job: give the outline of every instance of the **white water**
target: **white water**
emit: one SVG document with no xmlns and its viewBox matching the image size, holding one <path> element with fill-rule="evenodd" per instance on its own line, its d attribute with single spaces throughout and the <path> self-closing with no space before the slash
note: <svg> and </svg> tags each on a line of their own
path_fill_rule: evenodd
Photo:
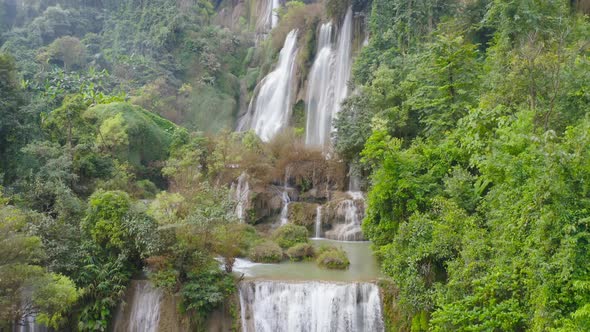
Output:
<svg viewBox="0 0 590 332">
<path fill-rule="evenodd" d="M 275 27 L 278 23 L 279 18 L 278 15 L 277 10 L 280 6 L 280 0 L 266 0 L 261 4 L 262 8 L 259 7 L 260 13 L 258 17 L 256 29 L 259 34 L 266 36 L 271 29 Z"/>
<path fill-rule="evenodd" d="M 282 207 L 280 218 L 281 222 L 281 225 L 284 225 L 288 223 L 288 208 L 291 201 L 287 191 L 286 190 L 282 192 L 283 209 Z"/>
<path fill-rule="evenodd" d="M 354 174 L 351 172 L 349 176 L 349 180 L 348 187 L 349 193 L 360 193 L 361 189 L 361 180 L 359 176 Z"/>
<path fill-rule="evenodd" d="M 348 82 L 350 78 L 352 59 L 352 11 L 350 7 L 340 28 L 337 44 L 334 46 L 331 40 L 332 36 L 332 23 L 326 23 L 321 26 L 318 44 L 318 52 L 310 72 L 306 108 L 307 112 L 306 135 L 306 145 L 324 146 L 331 142 L 331 133 L 333 129 L 333 119 L 341 108 L 341 104 L 348 94 Z"/>
<path fill-rule="evenodd" d="M 317 239 L 321 238 L 321 234 L 322 216 L 322 209 L 321 205 L 317 207 L 316 211 L 315 230 L 315 236 L 313 236 Z"/>
<path fill-rule="evenodd" d="M 331 39 L 332 35 L 332 22 L 321 25 L 318 43 L 318 53 L 309 74 L 309 81 L 307 95 L 307 112 L 306 135 L 306 144 L 323 146 L 330 141 L 332 114 L 334 103 L 334 71 L 335 57 Z"/>
<path fill-rule="evenodd" d="M 299 283 L 271 281 L 253 281 L 240 283 L 239 290 L 242 325 L 243 332 L 326 332 L 330 331 L 339 332 L 379 332 L 384 330 L 381 311 L 381 305 L 378 287 L 370 283 L 353 283 L 345 284 L 314 282 Z"/>
<path fill-rule="evenodd" d="M 237 186 L 233 187 L 232 185 L 234 199 L 237 203 L 236 204 L 235 213 L 238 218 L 243 222 L 245 221 L 247 208 L 248 208 L 250 193 L 250 188 L 248 180 L 248 175 L 244 172 L 238 177 Z"/>
<path fill-rule="evenodd" d="M 148 280 L 134 280 L 131 285 L 132 289 L 132 297 L 129 304 L 131 306 L 123 311 L 129 314 L 124 314 L 123 317 L 118 317 L 114 326 L 114 331 L 119 332 L 135 332 L 139 331 L 146 332 L 154 332 L 158 331 L 158 327 L 160 316 L 160 305 L 163 298 L 163 293 L 160 289 L 154 288 Z"/>
<path fill-rule="evenodd" d="M 48 331 L 47 327 L 37 324 L 35 321 L 36 318 L 35 315 L 29 315 L 24 318 L 24 323 L 23 321 L 22 325 L 18 325 L 14 330 L 18 332 L 44 332 Z"/>
<path fill-rule="evenodd" d="M 278 0 L 270 0 L 271 2 L 271 28 L 275 28 L 277 26 L 279 18 L 277 11 L 280 6 L 280 1 Z"/>
<path fill-rule="evenodd" d="M 352 7 L 349 7 L 342 25 L 339 36 L 336 54 L 335 83 L 335 102 L 334 117 L 341 110 L 341 104 L 348 94 L 348 83 L 350 79 L 352 62 Z"/>
<path fill-rule="evenodd" d="M 244 130 L 253 129 L 260 138 L 265 141 L 269 141 L 277 132 L 288 124 L 291 113 L 291 93 L 294 89 L 293 84 L 295 68 L 295 61 L 297 54 L 297 30 L 293 30 L 286 37 L 283 48 L 280 53 L 278 63 L 275 70 L 268 74 L 257 86 L 255 96 L 251 101 L 249 107 L 248 112 L 240 122 L 237 129 L 240 131 Z"/>
<path fill-rule="evenodd" d="M 341 241 L 360 241 L 364 240 L 361 227 L 362 221 L 364 217 L 364 197 L 362 192 L 347 192 L 351 199 L 342 200 L 336 207 L 336 222 L 331 230 L 325 232 L 325 238 Z"/>
</svg>

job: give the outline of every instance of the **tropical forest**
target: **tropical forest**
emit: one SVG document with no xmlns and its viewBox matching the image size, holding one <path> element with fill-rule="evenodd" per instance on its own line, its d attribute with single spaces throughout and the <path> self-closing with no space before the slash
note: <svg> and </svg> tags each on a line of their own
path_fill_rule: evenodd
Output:
<svg viewBox="0 0 590 332">
<path fill-rule="evenodd" d="M 0 332 L 112 331 L 117 332 L 510 332 L 590 332 L 590 0 L 0 0 Z"/>
</svg>

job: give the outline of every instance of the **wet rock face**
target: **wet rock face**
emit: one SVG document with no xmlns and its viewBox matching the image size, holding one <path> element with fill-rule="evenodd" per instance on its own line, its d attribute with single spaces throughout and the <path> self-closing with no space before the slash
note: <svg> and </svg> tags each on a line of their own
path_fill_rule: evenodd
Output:
<svg viewBox="0 0 590 332">
<path fill-rule="evenodd" d="M 261 192 L 256 192 L 252 195 L 253 197 L 251 203 L 251 211 L 249 222 L 253 224 L 256 224 L 266 218 L 280 214 L 282 207 L 283 203 L 282 194 L 280 191 L 269 189 L 267 189 Z"/>
<path fill-rule="evenodd" d="M 317 210 L 318 204 L 303 202 L 293 202 L 289 205 L 288 216 L 289 222 L 298 225 L 308 228 L 308 230 L 312 231 L 316 220 Z"/>
<path fill-rule="evenodd" d="M 155 288 L 148 280 L 132 280 L 124 298 L 124 302 L 119 307 L 114 320 L 112 330 L 116 332 L 139 331 L 189 331 L 189 325 L 186 317 L 182 317 L 177 311 L 178 304 L 176 298 L 167 294 L 160 289 Z"/>
<path fill-rule="evenodd" d="M 360 241 L 364 240 L 361 228 L 362 221 L 365 213 L 365 202 L 361 193 L 339 193 L 334 200 L 330 201 L 325 207 L 325 216 L 322 221 L 325 224 L 329 225 L 330 229 L 325 232 L 325 237 L 331 239 L 345 241 Z"/>
<path fill-rule="evenodd" d="M 283 191 L 286 191 L 291 201 L 295 202 L 300 198 L 297 190 L 292 188 L 278 188 L 273 186 L 269 186 L 261 190 L 254 190 L 250 195 L 250 201 L 248 205 L 249 207 L 247 221 L 252 224 L 257 224 L 264 221 L 266 219 L 280 215 L 282 209 L 284 204 Z"/>
</svg>

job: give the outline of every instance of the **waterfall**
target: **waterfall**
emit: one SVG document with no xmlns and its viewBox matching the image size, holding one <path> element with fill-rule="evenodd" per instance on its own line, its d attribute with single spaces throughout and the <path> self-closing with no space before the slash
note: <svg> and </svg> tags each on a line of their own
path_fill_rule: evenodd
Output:
<svg viewBox="0 0 590 332">
<path fill-rule="evenodd" d="M 238 177 L 237 186 L 233 187 L 232 188 L 234 199 L 237 202 L 235 212 L 240 221 L 244 222 L 246 218 L 246 211 L 249 203 L 250 189 L 247 174 L 244 172 Z"/>
<path fill-rule="evenodd" d="M 341 284 L 316 282 L 294 283 L 271 281 L 249 281 L 239 284 L 239 293 L 241 309 L 241 316 L 243 332 L 287 332 L 291 331 L 310 332 L 328 331 L 341 332 L 361 332 L 368 331 L 377 332 L 384 331 L 381 310 L 381 305 L 378 287 L 370 283 L 359 283 Z"/>
<path fill-rule="evenodd" d="M 278 0 L 269 0 L 271 3 L 271 29 L 276 27 L 278 23 L 279 17 L 277 11 L 280 6 L 280 1 Z"/>
<path fill-rule="evenodd" d="M 335 102 L 334 117 L 340 110 L 341 104 L 348 94 L 348 83 L 350 79 L 352 62 L 352 7 L 349 7 L 342 25 L 339 36 L 336 54 L 335 81 Z"/>
<path fill-rule="evenodd" d="M 332 29 L 332 22 L 321 25 L 318 46 L 318 52 L 313 65 L 310 71 L 307 98 L 306 145 L 318 145 L 322 146 L 329 142 L 331 129 L 332 114 L 332 110 L 334 102 L 333 75 L 334 63 L 335 59 L 331 41 Z"/>
<path fill-rule="evenodd" d="M 340 28 L 337 44 L 335 50 L 331 41 L 332 31 L 332 24 L 328 23 L 321 25 L 318 46 L 318 53 L 309 74 L 309 80 L 306 109 L 307 113 L 306 134 L 306 145 L 323 146 L 330 142 L 330 136 L 333 129 L 333 119 L 339 111 L 341 104 L 348 94 L 348 83 L 350 76 L 352 61 L 352 8 L 349 8 Z"/>
<path fill-rule="evenodd" d="M 259 84 L 256 88 L 255 97 L 251 100 L 248 111 L 238 126 L 237 130 L 244 130 L 253 129 L 260 138 L 265 141 L 269 141 L 279 130 L 288 124 L 291 113 L 291 93 L 293 89 L 293 78 L 295 71 L 295 61 L 297 54 L 297 30 L 293 30 L 287 36 L 279 56 L 279 60 L 275 70 L 268 74 Z"/>
<path fill-rule="evenodd" d="M 23 320 L 22 324 L 15 327 L 13 331 L 20 332 L 45 332 L 49 329 L 45 326 L 37 324 L 35 320 L 36 320 L 36 316 L 34 315 L 27 315 Z"/>
<path fill-rule="evenodd" d="M 265 37 L 272 28 L 276 27 L 279 19 L 278 14 L 276 11 L 280 6 L 280 0 L 266 0 L 260 4 L 259 8 L 260 14 L 258 15 L 258 19 L 256 23 L 256 28 L 257 32 Z"/>
<path fill-rule="evenodd" d="M 361 190 L 361 180 L 359 176 L 355 174 L 352 173 L 352 170 L 349 175 L 349 180 L 348 187 L 349 193 L 353 193 L 353 194 L 351 195 L 358 195 L 354 193 L 359 193 Z"/>
<path fill-rule="evenodd" d="M 321 228 L 322 208 L 319 204 L 316 210 L 315 230 L 315 238 L 321 238 Z"/>
<path fill-rule="evenodd" d="M 160 315 L 160 305 L 163 297 L 163 293 L 160 289 L 154 288 L 148 280 L 132 280 L 131 287 L 132 294 L 130 299 L 129 308 L 125 308 L 117 318 L 114 325 L 114 331 L 118 332 L 122 332 L 126 331 L 131 332 L 141 331 L 150 332 L 154 332 L 158 331 Z"/>
<path fill-rule="evenodd" d="M 351 199 L 346 199 L 339 202 L 336 207 L 336 215 L 337 221 L 334 225 L 332 230 L 326 231 L 325 238 L 342 241 L 360 241 L 364 240 L 361 227 L 362 220 L 364 217 L 364 198 L 362 192 L 351 192 L 347 192 Z"/>
<path fill-rule="evenodd" d="M 291 201 L 287 191 L 286 190 L 282 192 L 283 209 L 282 207 L 280 218 L 281 218 L 281 225 L 284 225 L 288 223 L 288 207 Z"/>
</svg>

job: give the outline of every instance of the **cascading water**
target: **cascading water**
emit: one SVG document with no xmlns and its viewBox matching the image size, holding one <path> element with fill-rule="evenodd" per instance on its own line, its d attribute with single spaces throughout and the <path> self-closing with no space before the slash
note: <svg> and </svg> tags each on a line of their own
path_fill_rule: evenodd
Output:
<svg viewBox="0 0 590 332">
<path fill-rule="evenodd" d="M 364 197 L 362 192 L 352 192 L 350 191 L 346 193 L 350 196 L 350 199 L 346 199 L 339 202 L 336 207 L 336 222 L 331 230 L 325 232 L 325 238 L 342 241 L 360 241 L 364 240 L 361 227 L 362 220 L 364 217 Z"/>
<path fill-rule="evenodd" d="M 284 186 L 281 197 L 283 205 L 281 212 L 280 219 L 281 225 L 284 225 L 288 223 L 288 210 L 291 199 L 289 195 L 289 182 L 291 173 L 291 169 L 288 165 L 285 170 L 284 185 L 283 183 Z"/>
<path fill-rule="evenodd" d="M 272 281 L 245 281 L 240 284 L 239 290 L 242 326 L 243 332 L 288 332 L 292 331 L 309 332 L 325 332 L 329 331 L 340 332 L 362 332 L 366 331 L 377 332 L 384 331 L 384 327 L 381 313 L 381 305 L 378 287 L 370 283 L 356 283 L 342 284 L 317 282 L 295 283 Z"/>
<path fill-rule="evenodd" d="M 309 82 L 307 96 L 307 108 L 306 141 L 306 145 L 323 145 L 329 142 L 329 136 L 331 131 L 332 111 L 334 103 L 334 84 L 333 80 L 334 64 L 335 59 L 331 41 L 332 31 L 332 22 L 321 25 L 318 43 L 318 53 L 309 74 Z"/>
<path fill-rule="evenodd" d="M 352 62 L 352 7 L 349 7 L 340 30 L 336 54 L 335 75 L 335 102 L 334 117 L 340 110 L 342 101 L 348 96 L 348 83 L 350 79 Z"/>
<path fill-rule="evenodd" d="M 48 328 L 42 325 L 37 324 L 35 321 L 36 318 L 35 315 L 29 315 L 24 318 L 24 321 L 15 328 L 14 331 L 19 332 L 44 332 L 48 331 Z"/>
<path fill-rule="evenodd" d="M 259 7 L 260 14 L 258 17 L 256 29 L 259 34 L 266 35 L 273 28 L 278 24 L 279 17 L 278 16 L 277 10 L 280 6 L 280 0 L 266 0 L 261 3 L 262 7 Z"/>
<path fill-rule="evenodd" d="M 321 238 L 321 234 L 322 216 L 322 208 L 320 204 L 316 209 L 315 231 L 315 236 L 313 236 L 317 239 Z"/>
<path fill-rule="evenodd" d="M 282 194 L 283 207 L 282 208 L 280 217 L 281 225 L 284 225 L 288 223 L 288 208 L 291 201 L 287 191 L 283 191 Z"/>
<path fill-rule="evenodd" d="M 115 322 L 114 329 L 115 332 L 134 332 L 138 331 L 153 332 L 158 331 L 158 327 L 160 316 L 160 307 L 164 293 L 160 289 L 154 288 L 148 280 L 134 280 L 131 285 L 133 293 L 129 305 L 131 307 L 126 310 L 127 314 L 122 314 L 123 317 L 118 317 Z"/>
<path fill-rule="evenodd" d="M 237 185 L 238 186 L 232 187 L 233 191 L 234 199 L 237 202 L 235 211 L 236 215 L 240 220 L 240 221 L 244 222 L 246 217 L 246 211 L 248 206 L 250 194 L 250 188 L 247 175 L 244 171 L 238 178 Z"/>
<path fill-rule="evenodd" d="M 279 56 L 279 61 L 275 70 L 270 73 L 261 81 L 257 87 L 255 96 L 250 103 L 248 112 L 240 122 L 237 129 L 240 131 L 253 129 L 260 138 L 265 141 L 269 141 L 279 130 L 287 125 L 291 114 L 291 93 L 293 89 L 293 78 L 295 71 L 295 61 L 297 54 L 297 30 L 293 30 L 287 36 Z"/>
<path fill-rule="evenodd" d="M 338 41 L 335 50 L 331 41 L 332 29 L 332 23 L 326 23 L 321 26 L 318 44 L 318 52 L 309 76 L 309 84 L 307 94 L 307 104 L 306 145 L 323 146 L 330 142 L 330 136 L 333 129 L 333 119 L 340 109 L 341 102 L 348 96 L 348 82 L 350 78 L 352 59 L 352 9 L 349 8 L 339 31 Z"/>
<path fill-rule="evenodd" d="M 279 18 L 277 11 L 280 6 L 280 1 L 278 0 L 269 0 L 271 3 L 271 28 L 275 28 L 277 26 Z"/>
</svg>

